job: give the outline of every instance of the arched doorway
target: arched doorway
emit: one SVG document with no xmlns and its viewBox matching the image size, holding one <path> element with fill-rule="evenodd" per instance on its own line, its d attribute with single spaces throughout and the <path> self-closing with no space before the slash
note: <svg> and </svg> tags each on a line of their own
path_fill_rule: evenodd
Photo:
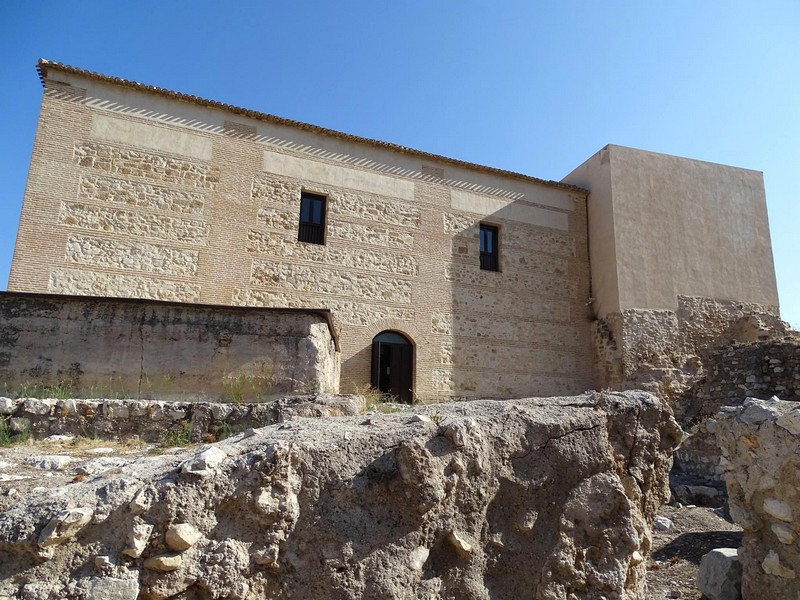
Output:
<svg viewBox="0 0 800 600">
<path fill-rule="evenodd" d="M 402 334 L 392 331 L 383 331 L 374 337 L 372 343 L 372 386 L 376 389 L 396 397 L 402 402 L 411 403 L 412 397 L 414 353 L 412 343 Z"/>
</svg>

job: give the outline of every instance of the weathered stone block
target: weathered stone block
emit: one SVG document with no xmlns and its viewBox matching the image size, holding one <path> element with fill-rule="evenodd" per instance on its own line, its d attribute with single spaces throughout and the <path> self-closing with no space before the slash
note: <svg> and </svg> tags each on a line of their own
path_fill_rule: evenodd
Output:
<svg viewBox="0 0 800 600">
<path fill-rule="evenodd" d="M 717 416 L 717 437 L 726 466 L 725 476 L 731 515 L 743 528 L 742 546 L 739 551 L 739 558 L 742 564 L 742 595 L 746 598 L 800 598 L 800 550 L 796 543 L 797 517 L 800 513 L 800 474 L 797 462 L 797 449 L 800 444 L 800 436 L 780 426 L 779 421 L 798 410 L 797 403 L 778 400 L 759 400 L 749 397 L 741 407 L 724 407 Z"/>
<path fill-rule="evenodd" d="M 63 202 L 59 215 L 59 222 L 64 225 L 82 229 L 134 236 L 197 245 L 207 245 L 209 228 L 207 223 L 202 221 L 161 215 L 140 213 L 73 202 Z"/>
<path fill-rule="evenodd" d="M 720 548 L 711 551 L 702 557 L 699 569 L 697 583 L 698 589 L 710 600 L 741 600 L 741 589 L 742 567 L 738 557 L 737 550 L 732 548 Z"/>
<path fill-rule="evenodd" d="M 182 214 L 192 217 L 202 217 L 205 201 L 205 196 L 202 192 L 187 191 L 110 177 L 104 177 L 88 174 L 83 174 L 80 179 L 79 188 L 79 198 L 100 203 L 116 204 L 161 211 Z"/>
<path fill-rule="evenodd" d="M 189 161 L 182 159 L 177 159 L 141 151 L 118 148 L 110 145 L 95 143 L 75 144 L 73 158 L 75 163 L 82 167 L 92 168 L 114 174 L 144 178 L 159 182 L 170 183 L 192 187 L 204 188 L 214 190 L 219 180 L 219 170 L 215 167 Z"/>
<path fill-rule="evenodd" d="M 198 255 L 197 250 L 188 250 L 140 242 L 117 240 L 78 235 L 72 235 L 68 238 L 66 259 L 70 262 L 99 267 L 144 271 L 152 273 L 176 276 L 191 277 L 195 276 L 197 271 Z"/>
<path fill-rule="evenodd" d="M 49 291 L 54 293 L 72 295 L 103 296 L 152 299 L 185 302 L 197 302 L 200 296 L 201 285 L 178 282 L 133 275 L 125 275 L 68 269 L 53 269 L 50 274 Z"/>
<path fill-rule="evenodd" d="M 411 283 L 406 280 L 346 271 L 341 271 L 314 266 L 309 266 L 260 260 L 254 260 L 251 283 L 257 286 L 281 288 L 305 292 L 321 292 L 389 302 L 407 304 L 411 302 Z"/>
</svg>

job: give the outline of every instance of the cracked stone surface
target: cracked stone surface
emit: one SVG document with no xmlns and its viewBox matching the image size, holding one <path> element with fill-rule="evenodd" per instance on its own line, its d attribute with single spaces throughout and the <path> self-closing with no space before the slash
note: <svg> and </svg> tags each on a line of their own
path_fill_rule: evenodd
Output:
<svg viewBox="0 0 800 600">
<path fill-rule="evenodd" d="M 413 419 L 411 413 L 297 420 L 252 431 L 211 446 L 225 455 L 207 469 L 184 471 L 207 447 L 167 455 L 143 457 L 118 468 L 52 489 L 33 490 L 0 514 L 0 598 L 85 598 L 109 587 L 143 599 L 257 598 L 558 599 L 646 599 L 645 566 L 651 543 L 650 528 L 657 510 L 669 495 L 667 480 L 672 451 L 682 435 L 666 405 L 647 393 L 627 392 L 619 394 L 593 393 L 578 397 L 453 403 L 414 409 L 431 420 Z M 91 521 L 46 554 L 37 543 L 42 531 L 54 517 L 74 507 L 91 511 Z M 181 552 L 169 547 L 165 534 L 180 523 L 196 530 L 196 542 Z M 153 525 L 139 557 L 124 555 L 131 532 L 142 525 Z"/>
</svg>

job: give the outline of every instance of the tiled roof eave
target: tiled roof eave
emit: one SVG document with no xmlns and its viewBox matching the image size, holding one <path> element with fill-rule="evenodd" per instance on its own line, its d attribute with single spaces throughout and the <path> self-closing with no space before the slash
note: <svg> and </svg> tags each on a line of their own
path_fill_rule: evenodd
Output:
<svg viewBox="0 0 800 600">
<path fill-rule="evenodd" d="M 422 158 L 446 163 L 450 165 L 516 179 L 587 195 L 587 190 L 577 186 L 556 181 L 542 179 L 514 172 L 460 160 L 430 153 L 400 145 L 345 133 L 311 124 L 293 120 L 232 105 L 137 82 L 98 73 L 43 59 L 39 59 L 37 66 L 38 74 L 43 86 L 47 75 L 47 71 L 51 69 L 79 76 L 177 100 L 216 109 L 262 121 L 303 130 L 344 140 L 373 146 Z"/>
</svg>

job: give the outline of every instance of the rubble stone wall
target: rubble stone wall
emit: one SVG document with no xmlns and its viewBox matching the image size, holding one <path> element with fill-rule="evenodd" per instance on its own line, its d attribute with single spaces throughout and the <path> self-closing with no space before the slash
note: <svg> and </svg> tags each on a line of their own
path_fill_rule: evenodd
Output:
<svg viewBox="0 0 800 600">
<path fill-rule="evenodd" d="M 0 596 L 11 598 L 84 597 L 90 600 L 189 598 L 356 598 L 412 600 L 420 598 L 503 598 L 644 600 L 647 596 L 644 574 L 656 510 L 667 498 L 666 476 L 680 431 L 663 402 L 642 392 L 509 401 L 480 401 L 423 407 L 420 412 L 333 419 L 302 419 L 245 433 L 201 449 L 119 462 L 114 469 L 56 489 L 37 488 L 0 515 Z"/>
<path fill-rule="evenodd" d="M 800 406 L 795 402 L 772 400 L 748 399 L 742 406 L 722 409 L 717 418 L 717 438 L 724 458 L 725 474 L 731 515 L 743 529 L 743 541 L 738 556 L 743 568 L 742 593 L 743 598 L 800 598 L 800 483 Z"/>
<path fill-rule="evenodd" d="M 263 400 L 290 393 L 337 392 L 339 364 L 329 313 L 309 311 L 213 307 L 104 298 L 8 293 L 0 296 L 0 381 L 4 387 L 0 394 L 13 395 L 50 394 L 113 398 L 118 397 L 246 401 Z"/>
<path fill-rule="evenodd" d="M 737 342 L 746 342 L 783 337 L 788 327 L 780 320 L 778 307 L 697 297 L 679 296 L 677 311 L 632 309 L 611 314 L 595 323 L 595 354 L 604 385 L 616 389 L 643 389 L 663 395 L 673 403 L 677 419 L 684 425 L 693 417 L 686 412 L 683 396 L 703 373 L 703 356 L 715 348 L 723 348 Z"/>
<path fill-rule="evenodd" d="M 714 416 L 724 406 L 740 406 L 746 397 L 766 399 L 776 396 L 788 401 L 800 402 L 800 339 L 795 333 L 778 340 L 734 344 L 712 348 L 702 354 L 703 372 L 682 396 L 679 415 L 689 435 L 676 453 L 676 461 L 682 471 L 690 475 L 703 478 L 713 483 L 722 482 L 723 467 L 720 463 Z"/>
<path fill-rule="evenodd" d="M 292 396 L 261 403 L 228 402 L 224 403 L 133 400 L 48 399 L 28 398 L 13 399 L 0 397 L 0 415 L 11 434 L 27 436 L 40 440 L 56 434 L 92 438 L 124 440 L 136 437 L 144 441 L 162 443 L 171 436 L 180 436 L 184 443 L 214 441 L 246 430 L 284 421 L 296 417 L 350 416 L 359 414 L 365 410 L 364 397 L 340 395 L 315 394 L 300 396 Z"/>
</svg>

